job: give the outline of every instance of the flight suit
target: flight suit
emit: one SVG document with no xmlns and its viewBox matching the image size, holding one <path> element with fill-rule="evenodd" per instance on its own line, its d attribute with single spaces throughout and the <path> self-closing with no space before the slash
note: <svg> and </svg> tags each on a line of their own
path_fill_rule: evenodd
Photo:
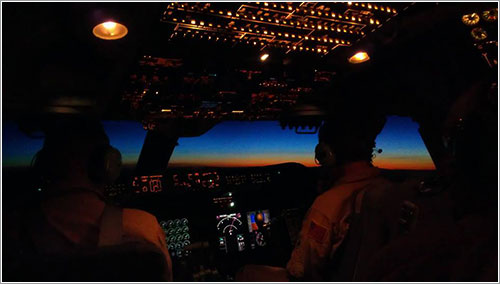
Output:
<svg viewBox="0 0 500 284">
<path fill-rule="evenodd" d="M 96 194 L 92 192 L 82 191 L 52 197 L 46 200 L 42 204 L 42 210 L 49 224 L 65 236 L 65 238 L 76 244 L 82 245 L 95 244 L 99 236 L 99 229 L 101 220 L 101 216 L 105 206 L 104 201 Z M 169 274 L 167 278 L 172 281 L 172 268 L 171 259 L 168 251 L 164 233 L 158 223 L 156 217 L 142 210 L 124 208 L 122 216 L 123 236 L 123 241 L 144 241 L 152 244 L 159 248 L 164 254 L 167 266 L 166 270 Z"/>
<path fill-rule="evenodd" d="M 286 267 L 289 277 L 293 279 L 318 281 L 325 280 L 325 267 L 329 262 L 343 241 L 349 229 L 349 218 L 351 215 L 356 197 L 358 192 L 367 191 L 387 181 L 379 177 L 379 169 L 372 166 L 367 162 L 355 162 L 347 164 L 344 168 L 344 174 L 329 190 L 318 196 L 309 210 L 303 223 L 297 244 Z"/>
</svg>

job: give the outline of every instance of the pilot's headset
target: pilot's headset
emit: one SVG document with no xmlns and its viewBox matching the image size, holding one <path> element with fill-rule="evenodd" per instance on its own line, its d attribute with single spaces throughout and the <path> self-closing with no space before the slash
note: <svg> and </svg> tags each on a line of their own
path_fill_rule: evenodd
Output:
<svg viewBox="0 0 500 284">
<path fill-rule="evenodd" d="M 381 153 L 382 149 L 375 149 L 375 139 L 385 125 L 386 119 L 384 115 L 375 115 L 367 116 L 362 120 L 352 122 L 346 121 L 339 121 L 335 122 L 329 121 L 325 122 L 320 128 L 318 137 L 319 141 L 315 149 L 315 160 L 317 164 L 327 167 L 332 167 L 340 163 L 346 162 L 346 156 L 372 155 L 374 149 L 377 153 Z M 340 149 L 342 149 L 342 153 L 334 153 Z M 351 151 L 354 153 L 346 153 Z"/>
<path fill-rule="evenodd" d="M 320 142 L 316 145 L 315 150 L 315 160 L 316 164 L 323 166 L 330 167 L 334 166 L 336 162 L 335 156 L 331 146 L 324 142 Z"/>
<path fill-rule="evenodd" d="M 111 184 L 119 177 L 122 164 L 121 152 L 109 144 L 109 140 L 102 127 L 99 122 L 67 122 L 60 124 L 48 131 L 45 139 L 43 148 L 36 154 L 32 163 L 32 167 L 40 179 L 41 183 L 48 184 L 57 179 L 71 174 L 68 170 L 68 166 L 72 158 L 70 153 L 77 153 L 77 159 L 85 159 L 88 176 L 91 181 L 96 184 Z M 82 149 L 81 153 L 78 153 L 78 149 Z"/>
<path fill-rule="evenodd" d="M 326 122 L 325 124 L 323 124 L 319 131 L 319 143 L 316 145 L 315 150 L 315 163 L 322 166 L 328 167 L 332 167 L 336 164 L 336 160 L 334 152 L 331 146 L 327 143 L 323 141 L 324 139 L 324 132 L 329 130 L 325 129 L 327 128 Z"/>
</svg>

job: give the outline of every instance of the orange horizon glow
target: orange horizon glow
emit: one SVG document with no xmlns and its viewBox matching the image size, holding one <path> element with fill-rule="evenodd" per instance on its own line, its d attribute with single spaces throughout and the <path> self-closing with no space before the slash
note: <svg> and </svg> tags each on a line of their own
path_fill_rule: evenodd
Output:
<svg viewBox="0 0 500 284">
<path fill-rule="evenodd" d="M 257 167 L 288 163 L 299 163 L 305 166 L 310 167 L 316 166 L 313 156 L 309 157 L 294 155 L 281 155 L 261 155 L 230 157 L 213 156 L 209 155 L 201 157 L 184 157 L 181 159 L 177 159 L 174 163 L 169 163 L 169 167 L 195 167 L 199 166 L 208 167 Z"/>
<path fill-rule="evenodd" d="M 405 156 L 392 156 L 390 157 L 378 157 L 374 159 L 373 164 L 375 166 L 383 169 L 398 170 L 434 170 L 436 169 L 434 164 L 430 157 L 426 156 L 409 156 L 411 157 Z"/>
<path fill-rule="evenodd" d="M 185 159 L 179 160 L 169 164 L 169 167 L 222 167 L 226 168 L 233 167 L 260 167 L 288 163 L 298 163 L 308 167 L 314 167 L 318 166 L 312 157 L 310 159 L 303 157 L 295 158 L 291 157 L 287 158 L 282 156 L 277 156 L 275 157 L 246 157 L 243 159 L 235 159 L 229 160 L 222 158 L 217 159 L 209 158 L 193 160 Z M 395 170 L 435 170 L 435 166 L 430 158 L 424 157 L 414 157 L 410 160 L 404 160 L 404 157 L 379 157 L 374 159 L 373 164 L 374 166 L 382 169 Z"/>
</svg>

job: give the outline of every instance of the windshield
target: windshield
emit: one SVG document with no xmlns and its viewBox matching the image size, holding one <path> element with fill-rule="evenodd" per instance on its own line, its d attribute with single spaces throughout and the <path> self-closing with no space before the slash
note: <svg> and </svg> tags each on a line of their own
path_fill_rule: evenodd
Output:
<svg viewBox="0 0 500 284">
<path fill-rule="evenodd" d="M 227 121 L 219 124 L 202 136 L 190 138 L 180 138 L 169 163 L 170 167 L 194 167 L 201 166 L 234 167 L 264 166 L 282 163 L 293 162 L 300 163 L 307 166 L 314 166 L 314 148 L 317 143 L 317 135 L 296 134 L 294 130 L 287 129 L 283 130 L 277 121 L 242 122 L 238 121 Z"/>
<path fill-rule="evenodd" d="M 180 138 L 170 160 L 169 167 L 240 167 L 263 166 L 292 162 L 297 163 L 310 167 L 316 166 L 314 159 L 314 149 L 317 143 L 317 135 L 298 134 L 288 128 L 283 130 L 277 121 L 260 121 L 256 122 L 232 121 L 227 121 L 219 124 L 202 136 L 189 138 Z M 386 124 L 376 140 L 376 147 L 384 151 L 380 154 L 376 154 L 372 162 L 375 166 L 386 169 L 417 170 L 431 170 L 435 169 L 434 165 L 418 131 L 418 124 L 407 117 L 389 116 Z M 103 121 L 103 125 L 112 145 L 121 151 L 123 159 L 124 166 L 132 168 L 136 164 L 146 136 L 146 132 L 140 123 L 132 121 Z M 43 144 L 43 138 L 31 138 L 22 133 L 13 122 L 4 122 L 3 127 L 2 150 L 3 154 L 2 161 L 3 167 L 28 167 L 33 157 Z"/>
<path fill-rule="evenodd" d="M 4 121 L 2 129 L 2 167 L 28 167 L 36 153 L 42 148 L 44 139 L 42 132 L 38 133 L 32 137 L 28 136 L 19 129 L 18 125 L 10 121 Z M 111 145 L 117 148 L 121 153 L 124 167 L 135 167 L 147 132 L 143 128 L 141 123 L 133 121 L 102 121 L 103 127 L 109 138 Z"/>
<path fill-rule="evenodd" d="M 219 124 L 202 136 L 189 138 L 180 138 L 169 163 L 169 167 L 199 167 L 203 166 L 224 167 L 241 167 L 264 166 L 290 162 L 299 163 L 309 167 L 316 166 L 314 159 L 314 149 L 317 143 L 317 135 L 296 134 L 294 130 L 287 129 L 283 130 L 277 121 L 242 122 L 238 121 L 227 121 Z M 418 132 L 418 124 L 405 117 L 389 116 L 386 125 L 376 140 L 377 149 L 383 149 L 382 153 L 375 156 L 373 162 L 375 166 L 388 169 L 430 170 L 435 169 L 429 154 Z"/>
</svg>

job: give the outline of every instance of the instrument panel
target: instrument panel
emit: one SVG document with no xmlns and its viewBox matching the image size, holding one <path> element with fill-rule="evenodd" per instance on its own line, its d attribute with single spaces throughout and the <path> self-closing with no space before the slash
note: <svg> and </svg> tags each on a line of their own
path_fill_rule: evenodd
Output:
<svg viewBox="0 0 500 284">
<path fill-rule="evenodd" d="M 282 173 L 278 170 L 241 172 L 242 171 L 230 171 L 223 173 L 218 170 L 192 170 L 183 169 L 179 170 L 171 170 L 164 174 L 151 175 L 147 176 L 133 176 L 131 184 L 134 194 L 158 194 L 172 192 L 214 192 L 219 191 L 221 187 L 228 188 L 234 188 L 247 185 L 260 185 L 272 183 Z"/>
<path fill-rule="evenodd" d="M 160 225 L 165 233 L 166 238 L 166 242 L 168 245 L 168 249 L 171 256 L 175 258 L 180 258 L 187 257 L 191 254 L 190 250 L 186 249 L 191 243 L 191 239 L 189 226 L 189 222 L 187 218 L 182 218 L 178 219 L 164 221 L 160 221 Z"/>
<path fill-rule="evenodd" d="M 232 280 L 231 276 L 243 265 L 250 263 L 270 263 L 274 261 L 281 261 L 281 254 L 270 255 L 270 252 L 281 249 L 285 252 L 289 245 L 287 228 L 283 228 L 283 209 L 296 206 L 294 202 L 304 204 L 304 198 L 296 198 L 297 191 L 308 187 L 304 180 L 313 175 L 307 174 L 309 169 L 295 162 L 265 167 L 231 168 L 170 168 L 159 174 L 132 176 L 126 180 L 124 175 L 122 180 L 123 184 L 115 185 L 116 190 L 108 189 L 110 198 L 124 207 L 142 209 L 156 216 L 165 234 L 165 240 L 176 272 L 182 280 L 206 279 L 195 275 L 204 274 L 207 270 L 217 271 L 219 280 Z M 305 171 L 304 178 L 299 178 L 299 174 Z M 276 215 L 271 220 L 271 214 Z"/>
<path fill-rule="evenodd" d="M 242 252 L 248 250 L 254 250 L 267 245 L 267 241 L 271 225 L 269 210 L 256 210 L 246 212 L 246 214 L 236 213 L 216 215 L 219 246 L 219 250 L 227 254 Z"/>
</svg>

